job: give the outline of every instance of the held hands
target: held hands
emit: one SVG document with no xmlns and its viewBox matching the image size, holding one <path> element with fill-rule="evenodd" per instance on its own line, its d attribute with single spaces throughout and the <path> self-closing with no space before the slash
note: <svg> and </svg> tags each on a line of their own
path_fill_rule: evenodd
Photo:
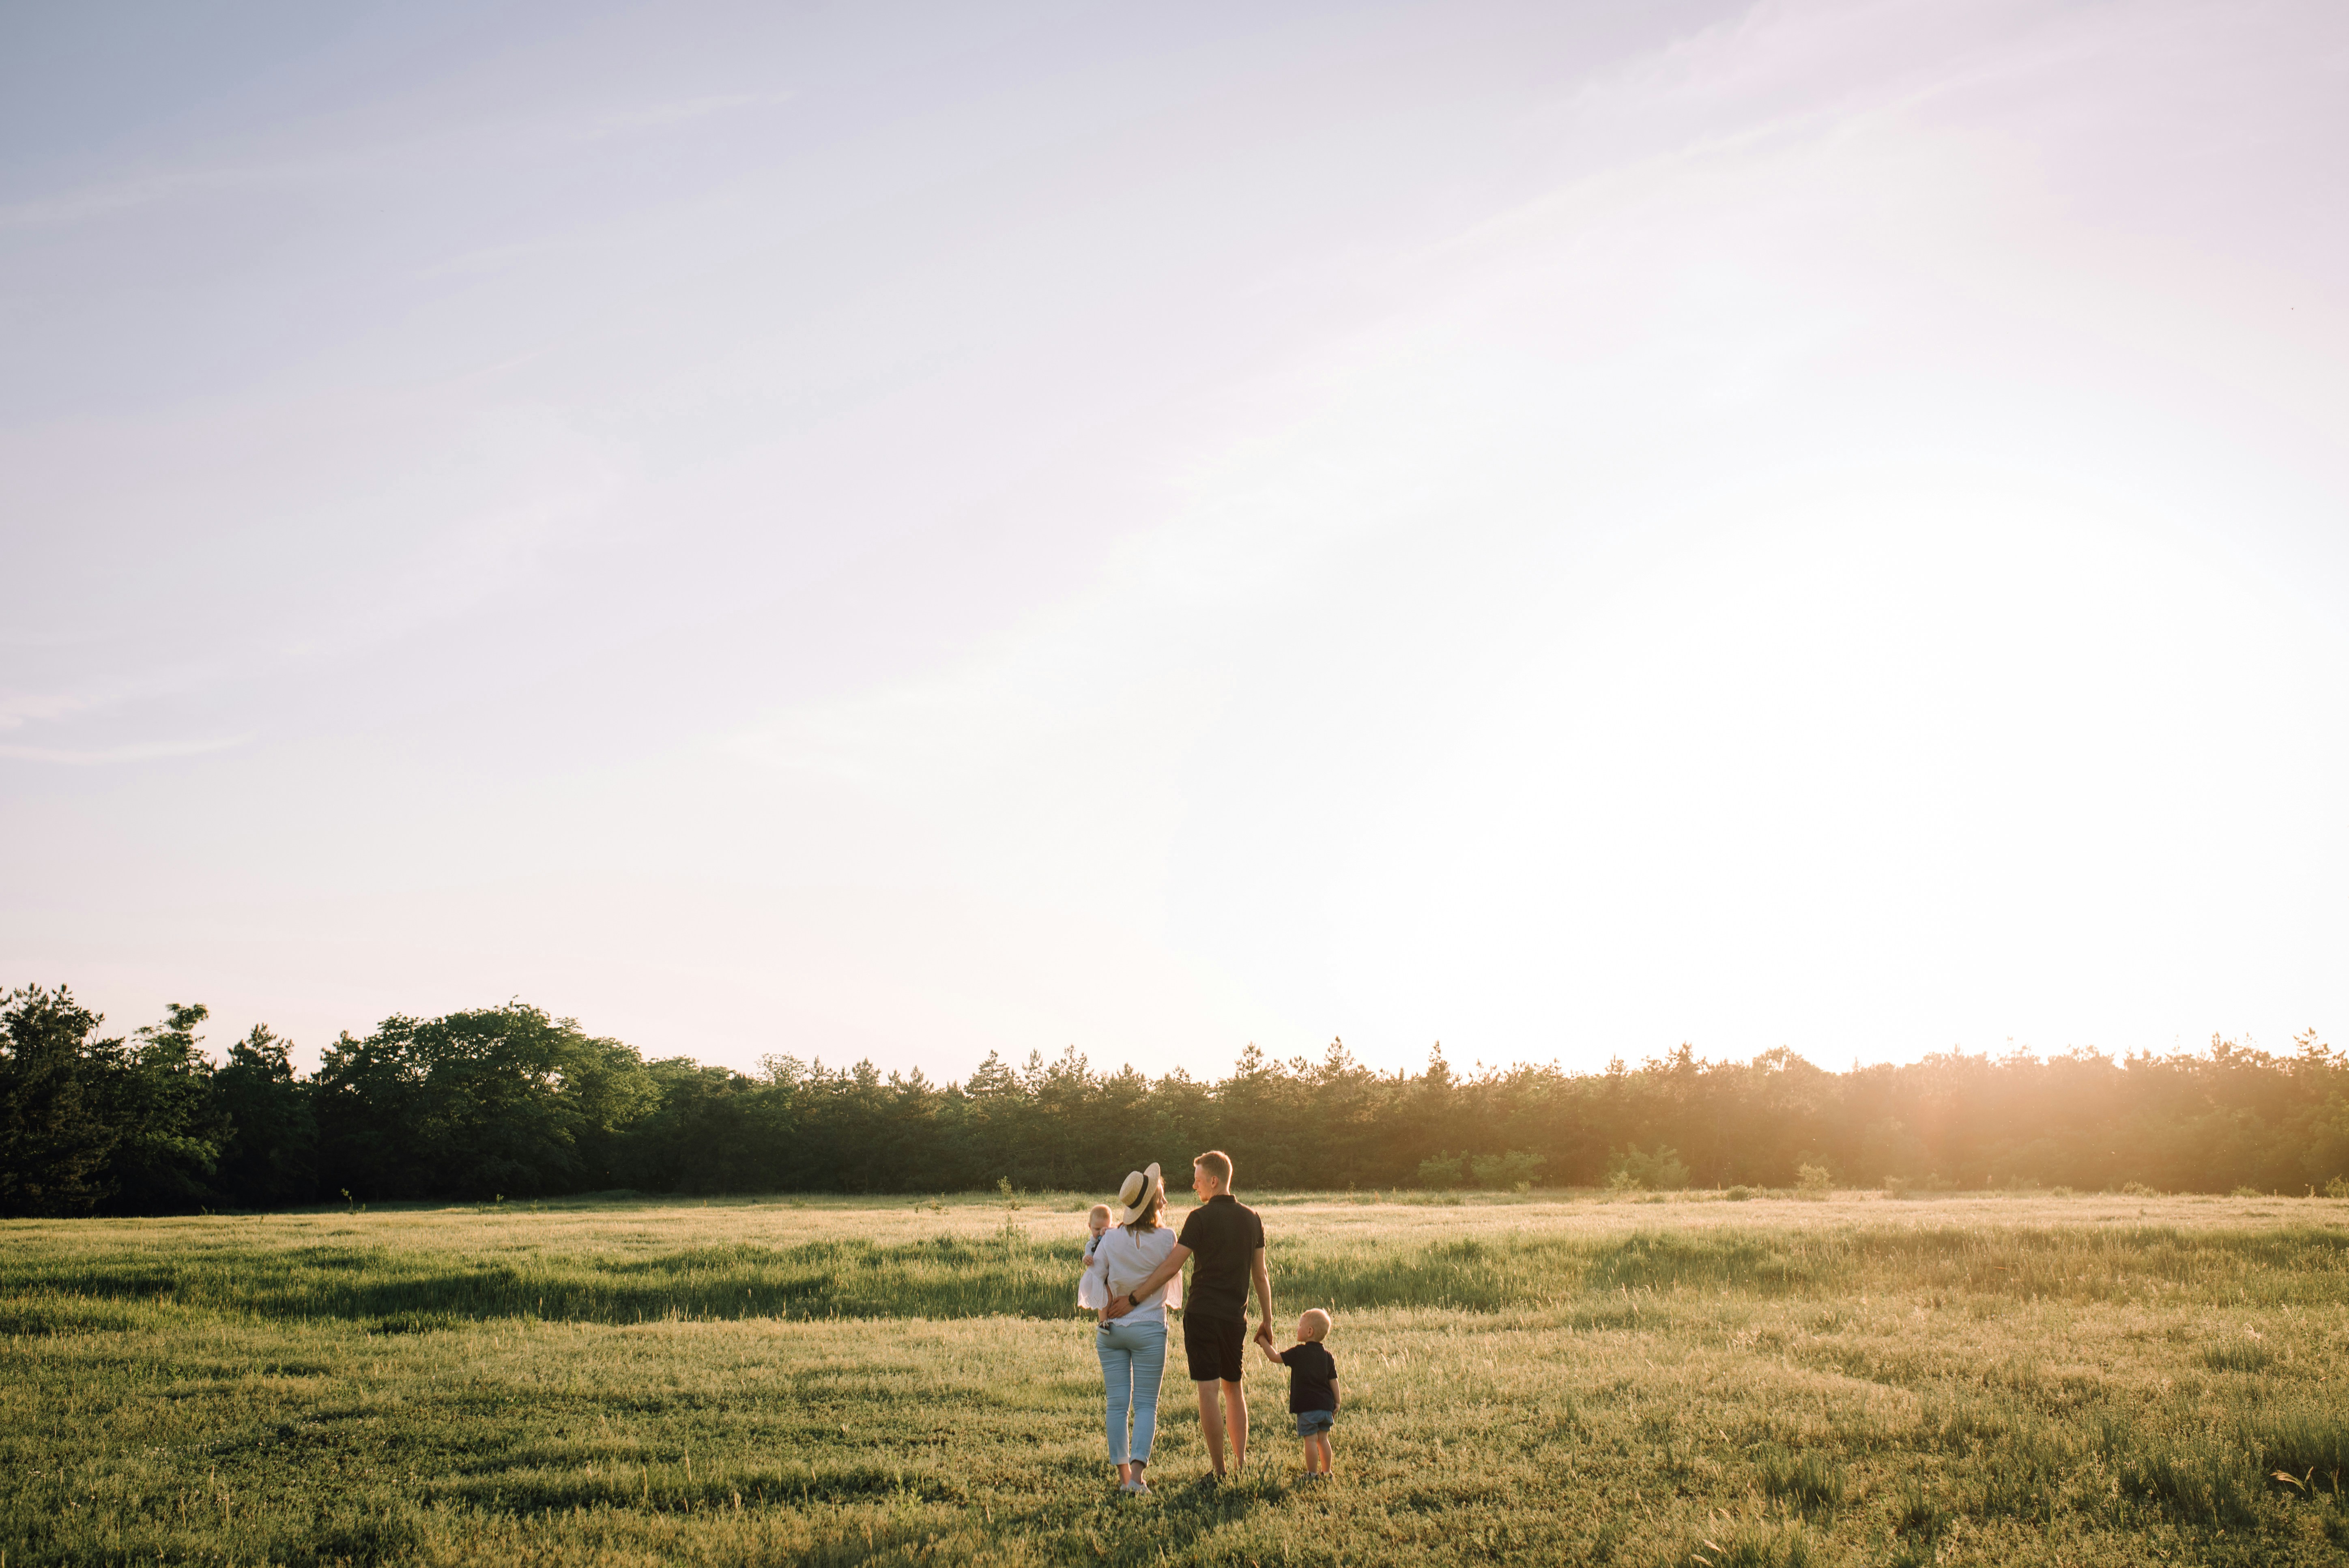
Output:
<svg viewBox="0 0 2349 1568">
<path fill-rule="evenodd" d="M 1268 1315 L 1259 1323 L 1253 1338 L 1269 1353 L 1272 1347 L 1274 1337 Z"/>
</svg>

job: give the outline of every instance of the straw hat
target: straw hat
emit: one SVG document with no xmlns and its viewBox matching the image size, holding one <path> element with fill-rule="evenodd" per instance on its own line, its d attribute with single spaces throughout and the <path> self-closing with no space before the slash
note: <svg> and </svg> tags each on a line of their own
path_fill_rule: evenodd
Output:
<svg viewBox="0 0 2349 1568">
<path fill-rule="evenodd" d="M 1121 1185 L 1117 1200 L 1123 1211 L 1115 1216 L 1114 1222 L 1123 1225 L 1134 1223 L 1149 1210 L 1154 1195 L 1164 1194 L 1160 1164 L 1152 1161 L 1144 1170 L 1129 1173 Z"/>
</svg>

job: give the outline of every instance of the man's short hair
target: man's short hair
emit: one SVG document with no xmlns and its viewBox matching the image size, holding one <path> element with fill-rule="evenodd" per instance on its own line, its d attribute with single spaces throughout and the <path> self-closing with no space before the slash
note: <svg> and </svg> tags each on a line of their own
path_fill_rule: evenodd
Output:
<svg viewBox="0 0 2349 1568">
<path fill-rule="evenodd" d="M 1233 1174 L 1233 1162 L 1228 1155 L 1219 1150 L 1210 1150 L 1195 1158 L 1194 1161 L 1195 1168 L 1202 1170 L 1211 1176 L 1226 1191 L 1230 1190 Z"/>
</svg>

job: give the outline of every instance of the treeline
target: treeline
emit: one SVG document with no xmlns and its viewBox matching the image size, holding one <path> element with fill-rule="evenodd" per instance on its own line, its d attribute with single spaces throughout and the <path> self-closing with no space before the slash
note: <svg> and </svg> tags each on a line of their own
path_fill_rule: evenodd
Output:
<svg viewBox="0 0 2349 1568">
<path fill-rule="evenodd" d="M 771 1057 L 756 1077 L 681 1057 L 658 1059 L 521 1004 L 422 1020 L 395 1016 L 363 1039 L 342 1035 L 308 1077 L 293 1068 L 286 1042 L 257 1026 L 214 1059 L 199 1035 L 207 1009 L 173 1005 L 163 1021 L 116 1038 L 64 988 L 11 992 L 0 1010 L 0 1214 L 174 1213 L 338 1202 L 526 1198 L 598 1191 L 941 1192 L 995 1187 L 1105 1191 L 1128 1170 L 1154 1158 L 1174 1171 L 1209 1146 L 1233 1153 L 1245 1188 L 1376 1189 L 1449 1185 L 1790 1187 L 1806 1165 L 1846 1185 L 2142 1187 L 2172 1191 L 2309 1191 L 2349 1181 L 2349 1058 L 2306 1036 L 2282 1057 L 2214 1039 L 2209 1051 L 2162 1056 L 1936 1056 L 1916 1064 L 1826 1071 L 1783 1049 L 1741 1063 L 1702 1061 L 1690 1050 L 1595 1074 L 1532 1066 L 1461 1075 L 1436 1052 L 1422 1072 L 1384 1074 L 1361 1067 L 1335 1041 L 1320 1060 L 1271 1060 L 1251 1046 L 1222 1081 L 1093 1071 L 1075 1051 L 1015 1067 L 992 1056 L 961 1083 Z"/>
</svg>

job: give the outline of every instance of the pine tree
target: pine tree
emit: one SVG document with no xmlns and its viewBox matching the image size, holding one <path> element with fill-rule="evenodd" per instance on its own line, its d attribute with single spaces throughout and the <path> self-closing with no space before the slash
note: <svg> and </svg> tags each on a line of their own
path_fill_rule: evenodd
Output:
<svg viewBox="0 0 2349 1568">
<path fill-rule="evenodd" d="M 217 1182 L 223 1198 L 236 1206 L 260 1208 L 306 1202 L 316 1195 L 316 1125 L 306 1086 L 296 1076 L 290 1060 L 289 1045 L 264 1025 L 255 1025 L 247 1037 L 231 1047 L 228 1062 L 212 1076 L 212 1102 L 230 1129 L 222 1150 Z"/>
<path fill-rule="evenodd" d="M 0 1006 L 0 1216 L 56 1216 L 88 1213 L 109 1194 L 106 1170 L 119 1136 L 106 1116 L 103 1078 L 119 1068 L 122 1042 L 95 1039 L 103 1018 L 76 1004 L 67 986 L 53 991 L 36 985 L 11 992 Z"/>
<path fill-rule="evenodd" d="M 212 1182 L 221 1148 L 229 1135 L 229 1124 L 212 1103 L 210 1080 L 213 1070 L 195 1030 L 210 1015 L 204 1006 L 171 1003 L 164 1022 L 139 1029 L 119 1071 L 108 1076 L 109 1115 L 120 1135 L 111 1160 L 112 1211 L 131 1213 L 183 1212 L 219 1200 Z"/>
</svg>

